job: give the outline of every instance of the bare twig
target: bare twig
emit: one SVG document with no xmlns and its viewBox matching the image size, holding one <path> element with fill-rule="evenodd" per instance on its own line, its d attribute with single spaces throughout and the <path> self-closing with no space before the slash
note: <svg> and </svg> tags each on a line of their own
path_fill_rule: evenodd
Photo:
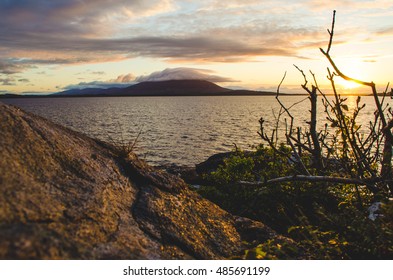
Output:
<svg viewBox="0 0 393 280">
<path fill-rule="evenodd" d="M 333 14 L 332 25 L 332 30 L 328 32 L 330 36 L 328 47 L 326 52 L 321 47 L 320 50 L 328 60 L 333 68 L 335 72 L 339 76 L 345 80 L 355 82 L 355 83 L 370 87 L 372 92 L 377 109 L 377 112 L 382 123 L 382 127 L 384 128 L 388 127 L 386 119 L 384 114 L 384 110 L 379 99 L 375 83 L 373 82 L 367 82 L 350 77 L 342 73 L 336 65 L 330 55 L 330 51 L 333 39 L 335 18 L 336 13 L 334 10 Z M 382 153 L 381 172 L 382 177 L 389 179 L 393 178 L 392 163 L 391 164 L 392 158 L 393 135 L 390 129 L 386 129 L 382 131 L 385 138 L 384 148 Z M 387 183 L 391 193 L 393 193 L 393 183 Z M 360 158 L 358 154 L 357 156 L 358 160 Z M 332 79 L 333 75 L 329 74 Z"/>
<path fill-rule="evenodd" d="M 329 53 L 331 48 L 334 34 L 335 18 L 336 10 L 334 10 L 333 13 L 333 17 L 331 31 L 327 30 L 330 36 L 329 42 L 327 50 L 327 53 Z"/>
<path fill-rule="evenodd" d="M 264 182 L 257 182 L 239 181 L 238 183 L 242 185 L 253 186 L 253 187 L 264 186 L 268 184 L 288 182 L 294 182 L 298 181 L 309 182 L 313 182 L 315 183 L 320 182 L 340 184 L 352 184 L 361 186 L 365 186 L 372 191 L 376 191 L 375 183 L 383 180 L 383 178 L 376 178 L 373 180 L 363 180 L 352 178 L 333 177 L 329 176 L 317 176 L 297 175 L 292 176 L 287 176 L 271 179 Z"/>
<path fill-rule="evenodd" d="M 285 72 L 283 77 L 277 89 L 276 98 L 281 107 L 287 114 L 290 118 L 291 122 L 290 121 L 289 133 L 292 133 L 294 118 L 290 112 L 284 105 L 279 98 L 280 90 L 280 88 L 282 84 L 285 79 L 286 75 L 287 72 Z"/>
<path fill-rule="evenodd" d="M 321 151 L 321 147 L 319 141 L 319 137 L 317 131 L 317 88 L 313 85 L 310 94 L 311 108 L 310 113 L 311 111 L 310 130 L 311 137 L 313 144 L 313 151 L 312 156 L 313 154 L 314 166 L 318 169 L 316 170 L 320 170 L 323 168 Z"/>
<path fill-rule="evenodd" d="M 354 184 L 356 189 L 358 198 L 361 205 L 361 195 L 358 186 L 365 185 L 372 192 L 376 194 L 387 188 L 393 195 L 393 172 L 392 167 L 393 147 L 393 112 L 388 105 L 384 104 L 389 84 L 387 85 L 381 102 L 377 93 L 375 84 L 352 78 L 342 73 L 335 63 L 330 54 L 333 45 L 336 11 L 334 11 L 331 28 L 328 32 L 329 40 L 326 51 L 320 49 L 332 66 L 333 70 L 328 69 L 328 75 L 335 99 L 330 99 L 320 90 L 314 73 L 310 71 L 313 80 L 310 87 L 305 73 L 298 66 L 294 65 L 301 74 L 304 80 L 301 86 L 307 93 L 311 104 L 310 113 L 311 113 L 308 130 L 294 129 L 294 118 L 291 113 L 291 109 L 300 102 L 287 107 L 280 99 L 280 89 L 286 77 L 286 71 L 277 88 L 276 99 L 280 106 L 279 113 L 275 115 L 276 125 L 270 137 L 263 130 L 264 119 L 260 120 L 261 130 L 259 134 L 276 152 L 282 154 L 277 148 L 279 125 L 285 126 L 286 144 L 292 148 L 292 157 L 291 161 L 297 164 L 297 172 L 303 175 L 281 177 L 269 180 L 264 183 L 274 183 L 296 181 L 321 182 L 327 182 L 339 184 Z M 374 120 L 369 122 L 368 133 L 364 136 L 364 126 L 358 124 L 357 119 L 365 105 L 360 105 L 360 98 L 357 99 L 355 108 L 351 111 L 346 103 L 347 99 L 341 96 L 336 90 L 335 81 L 336 76 L 371 88 L 376 107 Z M 324 130 L 317 131 L 317 108 L 318 92 L 322 97 L 322 101 L 327 119 L 334 131 L 329 131 L 327 122 Z M 334 162 L 339 163 L 340 174 L 344 174 L 347 178 L 323 176 L 325 165 L 334 167 Z M 312 176 L 303 161 L 308 155 L 316 169 L 311 172 L 317 176 Z M 284 115 L 288 116 L 283 124 L 279 121 Z M 247 181 L 245 184 L 255 184 Z M 376 167 L 380 166 L 380 172 Z"/>
<path fill-rule="evenodd" d="M 301 169 L 306 175 L 311 176 L 310 172 L 307 169 L 299 155 L 296 150 L 296 149 L 288 135 L 287 136 L 287 143 L 291 146 L 293 154 L 293 155 L 296 159 L 296 161 L 291 160 L 300 166 Z"/>
</svg>

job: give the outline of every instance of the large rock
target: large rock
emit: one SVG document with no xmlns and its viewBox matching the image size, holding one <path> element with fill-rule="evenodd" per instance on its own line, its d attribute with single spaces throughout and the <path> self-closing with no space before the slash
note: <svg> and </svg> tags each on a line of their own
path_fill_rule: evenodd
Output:
<svg viewBox="0 0 393 280">
<path fill-rule="evenodd" d="M 232 216 L 190 190 L 184 182 L 174 176 L 156 170 L 132 156 L 127 159 L 118 159 L 114 148 L 17 108 L 0 103 L 0 258 L 5 259 L 176 259 L 194 258 L 213 259 L 227 258 L 239 251 L 241 242 Z"/>
<path fill-rule="evenodd" d="M 250 244 L 262 243 L 269 239 L 280 238 L 274 231 L 260 223 L 233 216 L 201 197 L 193 191 L 179 178 L 149 166 L 132 155 L 126 158 L 117 156 L 120 154 L 116 148 L 55 124 L 45 119 L 23 111 L 18 108 L 0 103 L 0 259 L 216 259 L 227 258 L 238 254 L 244 247 L 244 240 Z"/>
</svg>

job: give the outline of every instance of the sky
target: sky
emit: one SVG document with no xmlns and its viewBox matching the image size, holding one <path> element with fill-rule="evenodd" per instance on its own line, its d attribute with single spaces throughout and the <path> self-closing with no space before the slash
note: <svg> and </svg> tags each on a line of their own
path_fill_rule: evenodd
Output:
<svg viewBox="0 0 393 280">
<path fill-rule="evenodd" d="M 0 0 L 0 93 L 52 93 L 74 88 L 124 86 L 143 81 L 155 81 L 173 79 L 205 79 L 225 87 L 275 91 L 283 76 L 287 72 L 281 91 L 290 92 L 302 92 L 303 77 L 293 65 L 297 65 L 306 72 L 313 71 L 321 88 L 328 88 L 328 82 L 326 78 L 328 63 L 319 50 L 320 46 L 325 49 L 329 39 L 327 31 L 331 25 L 332 11 L 337 9 L 335 34 L 331 54 L 339 67 L 346 75 L 367 81 L 373 81 L 383 90 L 392 79 L 393 51 L 393 0 L 332 0 L 328 1 L 306 0 L 295 1 L 285 0 L 199 0 L 23 0 Z M 337 78 L 336 83 L 343 92 L 368 91 L 344 82 Z"/>
</svg>

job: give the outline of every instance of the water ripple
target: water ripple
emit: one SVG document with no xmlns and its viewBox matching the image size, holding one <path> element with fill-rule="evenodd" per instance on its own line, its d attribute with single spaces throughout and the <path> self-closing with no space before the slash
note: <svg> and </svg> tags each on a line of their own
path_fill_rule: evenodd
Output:
<svg viewBox="0 0 393 280">
<path fill-rule="evenodd" d="M 261 97 L 255 96 L 237 97 L 124 97 L 102 98 L 62 98 L 48 99 L 44 98 L 28 99 L 5 99 L 5 103 L 11 103 L 93 137 L 106 141 L 115 142 L 133 141 L 142 130 L 137 147 L 137 153 L 151 163 L 155 165 L 168 164 L 172 163 L 191 166 L 204 160 L 212 154 L 232 150 L 235 143 L 239 148 L 247 149 L 261 142 L 257 132 L 259 128 L 258 118 L 264 117 L 267 130 L 276 124 L 272 111 L 278 112 L 278 104 L 273 96 Z M 308 117 L 308 105 L 306 101 L 292 108 L 293 115 L 304 124 Z M 366 110 L 360 116 L 360 120 L 366 124 L 373 114 L 373 106 L 366 106 Z M 305 98 L 301 96 L 287 96 L 282 98 L 286 104 L 292 104 Z M 361 97 L 366 104 L 372 104 L 372 98 Z M 324 116 L 321 114 L 319 121 L 324 123 Z"/>
</svg>

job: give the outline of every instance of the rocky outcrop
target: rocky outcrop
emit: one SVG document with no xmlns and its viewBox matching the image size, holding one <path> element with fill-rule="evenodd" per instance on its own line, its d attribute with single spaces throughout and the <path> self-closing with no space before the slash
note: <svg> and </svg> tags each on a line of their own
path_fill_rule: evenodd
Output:
<svg viewBox="0 0 393 280">
<path fill-rule="evenodd" d="M 231 157 L 234 153 L 235 152 L 223 152 L 225 153 L 221 153 L 215 154 L 211 156 L 206 160 L 196 165 L 196 173 L 199 175 L 208 174 L 214 171 L 216 171 L 219 166 L 224 164 L 225 159 L 227 159 Z"/>
<path fill-rule="evenodd" d="M 195 167 L 183 166 L 179 166 L 174 164 L 162 166 L 158 167 L 162 169 L 171 174 L 176 175 L 182 179 L 189 184 L 196 185 L 209 185 L 213 182 L 205 179 L 205 176 L 217 170 L 220 166 L 225 165 L 225 161 L 236 154 L 236 151 L 229 151 L 231 152 L 226 152 L 215 154 L 210 157 L 204 161 L 195 165 Z M 247 151 L 242 151 L 242 154 L 251 156 L 253 152 Z"/>
<path fill-rule="evenodd" d="M 218 259 L 227 258 L 241 251 L 242 238 L 237 229 L 239 222 L 234 217 L 192 191 L 183 181 L 174 176 L 150 167 L 132 155 L 125 159 L 117 157 L 116 148 L 95 140 L 12 106 L 0 104 L 0 259 L 7 259 Z"/>
</svg>

